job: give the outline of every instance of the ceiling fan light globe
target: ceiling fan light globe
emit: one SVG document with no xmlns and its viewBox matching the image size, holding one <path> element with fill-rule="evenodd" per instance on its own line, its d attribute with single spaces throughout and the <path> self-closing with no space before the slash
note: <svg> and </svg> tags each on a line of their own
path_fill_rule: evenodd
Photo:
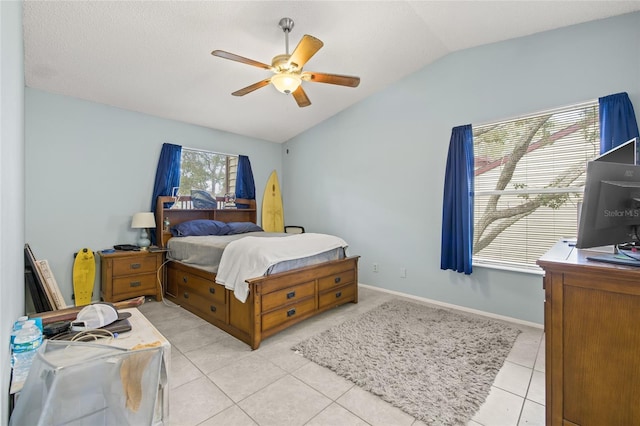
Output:
<svg viewBox="0 0 640 426">
<path fill-rule="evenodd" d="M 273 76 L 272 75 L 271 82 L 276 89 L 282 93 L 289 94 L 295 91 L 300 85 L 302 80 L 300 76 L 301 75 L 289 73 L 280 73 Z"/>
</svg>

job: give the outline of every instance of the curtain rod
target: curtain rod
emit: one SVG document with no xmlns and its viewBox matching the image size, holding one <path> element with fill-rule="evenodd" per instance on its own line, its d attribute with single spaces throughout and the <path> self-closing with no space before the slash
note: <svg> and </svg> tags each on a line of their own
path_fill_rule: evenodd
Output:
<svg viewBox="0 0 640 426">
<path fill-rule="evenodd" d="M 205 153 L 212 153 L 220 155 L 233 156 L 238 156 L 241 154 L 236 154 L 226 153 L 215 151 L 208 150 L 183 146 L 182 148 L 185 149 L 192 151 L 202 152 Z"/>
<path fill-rule="evenodd" d="M 597 105 L 598 99 L 594 99 L 578 103 L 550 109 L 527 114 L 523 114 L 513 117 L 509 118 L 505 118 L 497 121 L 491 121 L 482 123 L 474 124 L 472 122 L 472 127 L 482 127 L 484 126 L 501 124 L 526 118 L 532 118 L 538 116 L 549 114 L 554 114 L 565 110 L 590 106 L 595 102 Z"/>
</svg>

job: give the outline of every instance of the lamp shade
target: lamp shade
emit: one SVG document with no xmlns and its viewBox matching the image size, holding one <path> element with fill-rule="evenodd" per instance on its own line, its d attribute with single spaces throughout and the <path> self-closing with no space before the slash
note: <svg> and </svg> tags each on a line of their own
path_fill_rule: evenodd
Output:
<svg viewBox="0 0 640 426">
<path fill-rule="evenodd" d="M 133 228 L 154 228 L 156 227 L 154 215 L 152 212 L 140 212 L 133 215 L 131 226 Z"/>
<path fill-rule="evenodd" d="M 300 85 L 302 81 L 300 75 L 286 72 L 281 72 L 283 73 L 276 74 L 271 77 L 271 82 L 277 90 L 285 94 L 289 94 L 295 91 Z"/>
</svg>

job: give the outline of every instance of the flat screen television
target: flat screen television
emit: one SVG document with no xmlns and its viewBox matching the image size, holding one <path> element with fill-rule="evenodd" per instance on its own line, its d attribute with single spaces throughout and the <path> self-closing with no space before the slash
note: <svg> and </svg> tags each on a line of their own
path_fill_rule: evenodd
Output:
<svg viewBox="0 0 640 426">
<path fill-rule="evenodd" d="M 587 171 L 584 195 L 579 225 L 576 247 L 584 248 L 639 242 L 640 218 L 640 166 L 633 164 L 614 163 L 602 161 L 590 161 L 587 165 Z"/>
</svg>

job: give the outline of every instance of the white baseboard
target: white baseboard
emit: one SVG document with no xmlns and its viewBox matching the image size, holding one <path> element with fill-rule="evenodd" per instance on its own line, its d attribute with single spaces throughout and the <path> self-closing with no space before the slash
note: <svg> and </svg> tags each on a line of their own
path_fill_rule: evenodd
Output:
<svg viewBox="0 0 640 426">
<path fill-rule="evenodd" d="M 540 329 L 545 328 L 542 324 L 526 321 L 519 319 L 470 308 L 443 302 L 422 297 L 386 289 L 361 283 L 358 283 L 359 287 L 363 287 L 368 289 L 375 290 L 411 299 L 444 307 L 457 310 L 484 316 L 495 319 L 511 322 L 517 324 Z"/>
</svg>

